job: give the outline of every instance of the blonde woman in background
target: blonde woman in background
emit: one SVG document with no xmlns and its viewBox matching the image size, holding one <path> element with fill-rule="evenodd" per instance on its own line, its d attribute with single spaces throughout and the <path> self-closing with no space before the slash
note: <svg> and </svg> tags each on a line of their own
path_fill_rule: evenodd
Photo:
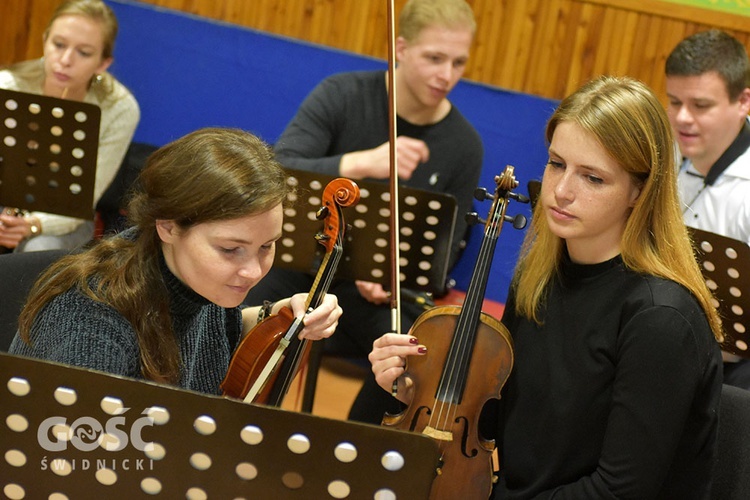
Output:
<svg viewBox="0 0 750 500">
<path fill-rule="evenodd" d="M 128 148 L 140 118 L 140 109 L 134 96 L 107 71 L 113 60 L 113 49 L 119 25 L 111 8 L 100 0 L 67 0 L 56 9 L 44 33 L 44 54 L 42 58 L 18 63 L 0 70 L 0 88 L 16 91 L 61 98 L 93 104 L 101 107 L 101 117 L 94 197 L 94 206 L 114 178 Z M 19 212 L 13 208 L 5 207 L 0 215 L 0 245 L 18 252 L 54 249 L 73 249 L 89 241 L 94 234 L 94 221 L 38 212 L 25 212 L 21 217 L 14 215 Z"/>
</svg>

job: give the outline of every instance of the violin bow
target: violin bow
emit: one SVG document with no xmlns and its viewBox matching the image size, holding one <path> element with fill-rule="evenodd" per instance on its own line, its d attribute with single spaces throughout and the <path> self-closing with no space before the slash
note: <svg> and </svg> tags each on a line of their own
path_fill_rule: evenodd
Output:
<svg viewBox="0 0 750 500">
<path fill-rule="evenodd" d="M 399 267 L 400 262 L 399 221 L 398 168 L 396 146 L 397 133 L 396 84 L 396 50 L 395 11 L 394 0 L 388 0 L 388 78 L 389 132 L 390 186 L 390 242 L 391 264 L 391 293 L 390 297 L 391 319 L 391 327 L 393 332 L 401 334 L 400 272 Z M 398 388 L 398 378 L 393 381 L 391 392 L 395 398 Z"/>
<path fill-rule="evenodd" d="M 388 25 L 389 30 L 388 43 L 388 71 L 389 135 L 390 185 L 390 242 L 391 264 L 391 292 L 390 299 L 392 332 L 401 334 L 400 273 L 399 269 L 400 257 L 399 232 L 398 230 L 399 216 L 398 170 L 396 147 L 397 131 L 396 86 L 396 77 L 395 70 L 396 62 L 395 13 L 394 0 L 388 0 Z"/>
</svg>

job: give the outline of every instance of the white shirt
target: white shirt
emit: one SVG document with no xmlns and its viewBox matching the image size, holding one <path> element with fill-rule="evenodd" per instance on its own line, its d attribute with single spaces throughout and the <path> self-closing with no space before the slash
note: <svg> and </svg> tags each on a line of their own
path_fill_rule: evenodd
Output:
<svg viewBox="0 0 750 500">
<path fill-rule="evenodd" d="M 687 226 L 732 238 L 750 244 L 750 148 L 739 157 L 720 175 L 712 186 L 703 186 L 704 177 L 695 169 L 690 160 L 684 160 L 678 175 L 678 186 L 683 212 L 683 220 Z"/>
<path fill-rule="evenodd" d="M 678 187 L 683 213 L 683 220 L 687 226 L 732 238 L 750 244 L 750 147 L 732 163 L 726 169 L 716 180 L 713 185 L 704 187 L 704 176 L 696 170 L 689 158 L 683 161 L 678 174 Z M 740 357 L 723 351 L 724 361 L 740 361 Z"/>
</svg>

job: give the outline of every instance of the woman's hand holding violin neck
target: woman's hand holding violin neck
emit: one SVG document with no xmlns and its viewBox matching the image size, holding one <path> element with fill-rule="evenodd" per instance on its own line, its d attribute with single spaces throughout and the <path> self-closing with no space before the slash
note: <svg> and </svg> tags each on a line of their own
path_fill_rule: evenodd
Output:
<svg viewBox="0 0 750 500">
<path fill-rule="evenodd" d="M 396 397 L 401 401 L 408 404 L 412 397 L 412 380 L 404 376 L 408 356 L 417 355 L 424 355 L 428 352 L 425 346 L 419 344 L 418 339 L 410 335 L 387 333 L 373 342 L 373 348 L 368 357 L 376 380 L 379 386 L 388 392 L 392 392 L 393 382 L 398 380 L 398 389 Z"/>
<path fill-rule="evenodd" d="M 301 293 L 292 296 L 289 303 L 295 317 L 304 314 L 304 327 L 300 333 L 299 339 L 318 340 L 329 337 L 335 332 L 342 310 L 338 303 L 337 297 L 332 294 L 326 294 L 323 299 L 320 305 L 305 315 L 305 305 L 307 298 L 307 294 Z"/>
</svg>

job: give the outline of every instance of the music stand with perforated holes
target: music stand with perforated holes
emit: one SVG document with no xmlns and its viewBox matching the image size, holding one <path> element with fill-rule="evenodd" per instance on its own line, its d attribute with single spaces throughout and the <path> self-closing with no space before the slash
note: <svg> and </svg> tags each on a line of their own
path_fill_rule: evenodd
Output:
<svg viewBox="0 0 750 500">
<path fill-rule="evenodd" d="M 454 196 L 413 188 L 399 187 L 399 205 L 401 212 L 399 219 L 400 281 L 402 288 L 439 294 L 445 293 L 449 261 L 457 213 L 457 202 Z M 343 211 L 343 218 L 348 227 L 344 234 L 343 255 L 334 274 L 338 278 L 376 282 L 390 289 L 390 196 L 388 183 L 362 180 L 356 180 L 360 193 L 359 203 Z M 290 208 L 285 209 L 284 235 L 278 244 L 274 266 L 315 275 L 325 248 L 314 239 L 322 226 L 315 216 L 321 204 L 323 190 L 334 177 L 314 172 L 287 169 L 289 180 L 297 189 Z M 308 412 L 312 411 L 317 375 L 321 362 L 323 343 L 315 342 L 311 348 L 301 410 Z"/>
<path fill-rule="evenodd" d="M 415 290 L 438 293 L 444 292 L 457 212 L 457 203 L 454 196 L 413 188 L 399 187 L 400 223 L 400 266 L 401 286 Z M 336 277 L 369 281 L 390 287 L 390 227 L 389 184 L 380 182 L 357 180 L 361 201 L 344 212 L 344 220 L 349 227 L 346 231 L 342 259 L 337 268 Z M 316 274 L 319 259 L 312 258 L 315 253 L 322 255 L 324 248 L 314 240 L 314 235 L 321 231 L 321 223 L 315 219 L 315 213 L 320 208 L 323 190 L 334 177 L 318 173 L 287 169 L 289 180 L 297 189 L 294 206 L 285 211 L 284 235 L 278 246 L 274 265 L 283 268 Z"/>
<path fill-rule="evenodd" d="M 92 104 L 15 91 L 0 89 L 0 205 L 93 220 L 94 208 L 93 202 L 101 111 L 99 107 Z"/>
<path fill-rule="evenodd" d="M 750 247 L 744 242 L 698 229 L 688 228 L 694 241 L 696 254 L 707 284 L 714 295 L 716 301 L 715 305 L 722 319 L 726 339 L 722 346 L 722 350 L 750 359 L 750 333 L 747 328 L 750 323 Z"/>
<path fill-rule="evenodd" d="M 8 498 L 154 498 L 339 499 L 427 499 L 440 455 L 435 440 L 422 435 L 376 426 L 329 419 L 241 402 L 33 359 L 0 354 L 0 412 L 3 424 L 0 433 L 0 488 Z"/>
</svg>

